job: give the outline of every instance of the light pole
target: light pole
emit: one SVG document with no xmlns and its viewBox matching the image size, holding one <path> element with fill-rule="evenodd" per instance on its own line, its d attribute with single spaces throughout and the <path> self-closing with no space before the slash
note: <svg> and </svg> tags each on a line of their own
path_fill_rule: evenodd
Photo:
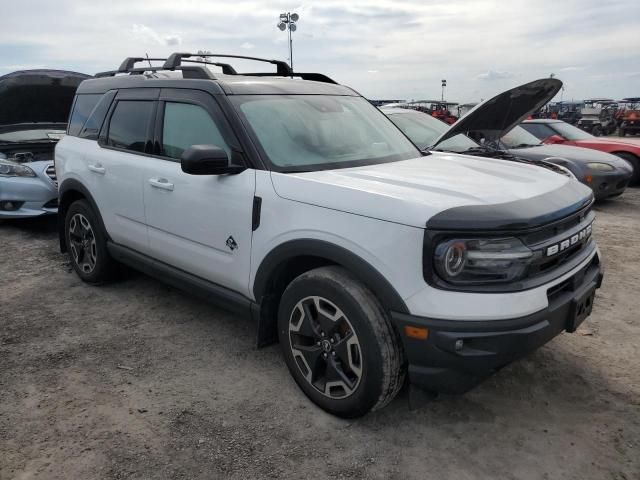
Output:
<svg viewBox="0 0 640 480">
<path fill-rule="evenodd" d="M 287 12 L 280 14 L 279 19 L 278 28 L 282 31 L 288 30 L 289 41 L 290 65 L 291 70 L 293 71 L 292 41 L 292 32 L 296 31 L 297 28 L 296 23 L 299 19 L 299 14 Z"/>
<path fill-rule="evenodd" d="M 442 79 L 441 82 L 442 91 L 441 96 L 441 101 L 444 102 L 444 93 L 447 83 L 446 79 Z"/>
</svg>

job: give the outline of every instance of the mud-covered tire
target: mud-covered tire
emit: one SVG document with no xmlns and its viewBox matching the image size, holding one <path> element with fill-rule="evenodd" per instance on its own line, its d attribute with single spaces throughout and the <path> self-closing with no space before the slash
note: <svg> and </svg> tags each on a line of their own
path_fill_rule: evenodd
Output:
<svg viewBox="0 0 640 480">
<path fill-rule="evenodd" d="M 618 136 L 621 137 L 625 137 L 626 133 L 625 129 L 621 127 L 619 127 L 618 132 Z"/>
<path fill-rule="evenodd" d="M 602 129 L 599 125 L 595 125 L 597 126 L 594 126 L 591 132 L 593 136 L 598 137 L 602 135 Z"/>
<path fill-rule="evenodd" d="M 403 385 L 405 374 L 404 357 L 400 340 L 391 323 L 390 317 L 370 290 L 346 270 L 337 266 L 316 268 L 292 280 L 281 298 L 278 314 L 278 333 L 286 364 L 297 384 L 310 399 L 324 410 L 339 417 L 350 418 L 361 416 L 370 411 L 382 408 L 394 398 Z M 346 355 L 341 348 L 345 340 L 341 338 L 342 332 L 351 344 Z M 341 385 L 329 388 L 335 378 L 345 379 Z M 335 338 L 334 349 L 329 350 L 325 340 Z M 319 357 L 314 356 L 317 350 Z"/>
<path fill-rule="evenodd" d="M 72 266 L 76 273 L 84 282 L 92 284 L 101 284 L 114 279 L 119 265 L 110 255 L 107 249 L 106 234 L 103 230 L 96 214 L 86 200 L 77 200 L 71 204 L 67 210 L 65 218 L 65 239 Z"/>
</svg>

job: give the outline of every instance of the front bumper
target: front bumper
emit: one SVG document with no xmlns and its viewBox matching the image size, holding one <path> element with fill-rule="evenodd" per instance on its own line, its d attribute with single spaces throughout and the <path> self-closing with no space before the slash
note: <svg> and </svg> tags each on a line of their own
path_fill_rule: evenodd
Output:
<svg viewBox="0 0 640 480">
<path fill-rule="evenodd" d="M 56 184 L 46 175 L 45 171 L 50 162 L 35 162 L 29 165 L 36 173 L 36 177 L 0 177 L 0 219 L 11 219 L 28 218 L 57 213 L 57 204 L 58 192 Z M 5 202 L 9 202 L 15 206 L 8 210 L 4 208 Z M 15 205 L 20 205 L 16 210 Z"/>
<path fill-rule="evenodd" d="M 633 175 L 632 171 L 626 172 L 618 170 L 611 172 L 601 172 L 593 173 L 591 183 L 584 183 L 593 190 L 596 199 L 603 199 L 622 194 L 627 187 Z"/>
<path fill-rule="evenodd" d="M 547 290 L 548 307 L 531 315 L 515 319 L 480 321 L 458 321 L 427 318 L 392 312 L 392 317 L 400 334 L 408 361 L 408 375 L 411 383 L 427 390 L 444 393 L 464 393 L 501 368 L 537 349 L 565 330 L 571 332 L 591 313 L 594 291 L 601 286 L 603 271 L 597 254 L 589 264 L 561 283 Z M 426 341 L 405 336 L 405 326 L 427 328 L 429 332 Z"/>
</svg>

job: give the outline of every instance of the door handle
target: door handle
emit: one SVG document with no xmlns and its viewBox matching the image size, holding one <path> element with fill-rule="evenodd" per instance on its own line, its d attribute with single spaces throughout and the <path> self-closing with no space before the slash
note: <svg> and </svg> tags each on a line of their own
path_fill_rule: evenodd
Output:
<svg viewBox="0 0 640 480">
<path fill-rule="evenodd" d="M 174 191 L 174 184 L 169 182 L 167 179 L 163 178 L 152 178 L 148 180 L 149 183 L 152 187 L 170 191 Z"/>
<path fill-rule="evenodd" d="M 100 174 L 104 174 L 106 171 L 106 170 L 102 165 L 98 163 L 99 164 L 93 165 L 89 164 L 88 167 L 89 170 L 96 173 Z"/>
</svg>

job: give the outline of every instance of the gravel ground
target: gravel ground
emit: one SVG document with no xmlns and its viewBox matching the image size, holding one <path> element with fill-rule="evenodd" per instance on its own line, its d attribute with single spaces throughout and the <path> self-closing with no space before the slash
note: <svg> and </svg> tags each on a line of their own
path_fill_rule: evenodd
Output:
<svg viewBox="0 0 640 480">
<path fill-rule="evenodd" d="M 596 233 L 607 267 L 604 287 L 599 292 L 594 313 L 575 334 L 563 334 L 524 360 L 514 363 L 465 396 L 441 398 L 410 409 L 406 390 L 387 408 L 355 421 L 344 421 L 325 414 L 306 399 L 289 376 L 277 346 L 254 350 L 254 325 L 140 274 L 107 287 L 85 286 L 70 269 L 66 256 L 58 254 L 54 220 L 0 223 L 0 479 L 179 478 L 252 478 L 493 479 L 640 479 L 640 302 L 638 292 L 640 281 L 640 189 L 632 189 L 619 198 L 599 205 Z"/>
</svg>

